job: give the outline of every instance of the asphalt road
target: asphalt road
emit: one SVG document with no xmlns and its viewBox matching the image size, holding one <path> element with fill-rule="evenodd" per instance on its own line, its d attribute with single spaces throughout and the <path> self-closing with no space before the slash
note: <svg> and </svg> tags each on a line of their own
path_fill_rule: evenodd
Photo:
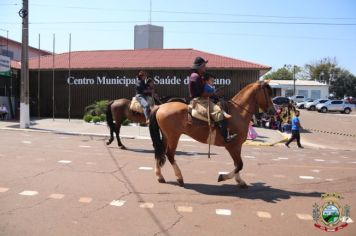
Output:
<svg viewBox="0 0 356 236">
<path fill-rule="evenodd" d="M 249 185 L 248 189 L 239 189 L 233 180 L 217 183 L 218 172 L 232 171 L 233 166 L 232 161 L 223 148 L 212 147 L 212 159 L 207 159 L 207 146 L 194 142 L 180 142 L 176 159 L 185 179 L 185 187 L 179 187 L 176 183 L 172 168 L 168 162 L 163 169 L 163 174 L 167 180 L 167 184 L 160 184 L 155 180 L 152 147 L 150 140 L 127 139 L 123 140 L 130 150 L 121 150 L 114 146 L 107 147 L 103 138 L 83 136 L 75 136 L 44 133 L 1 130 L 0 166 L 0 235 L 173 235 L 326 235 L 323 231 L 313 226 L 312 213 L 314 203 L 322 203 L 321 194 L 327 192 L 336 192 L 344 196 L 340 203 L 351 205 L 351 219 L 356 215 L 356 151 L 306 148 L 298 149 L 295 144 L 289 149 L 283 146 L 267 147 L 244 146 L 243 151 L 244 168 L 241 176 Z M 356 223 L 352 223 L 334 235 L 356 235 Z"/>
</svg>

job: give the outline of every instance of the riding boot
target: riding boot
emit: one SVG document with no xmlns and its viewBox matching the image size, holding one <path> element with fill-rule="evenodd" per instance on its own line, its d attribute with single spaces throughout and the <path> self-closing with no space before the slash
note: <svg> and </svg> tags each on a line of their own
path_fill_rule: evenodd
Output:
<svg viewBox="0 0 356 236">
<path fill-rule="evenodd" d="M 229 135 L 227 129 L 227 122 L 226 120 L 222 120 L 217 122 L 216 123 L 219 128 L 220 132 L 220 133 L 224 139 L 225 142 L 228 143 L 232 141 L 237 135 L 238 134 L 235 134 Z"/>
</svg>

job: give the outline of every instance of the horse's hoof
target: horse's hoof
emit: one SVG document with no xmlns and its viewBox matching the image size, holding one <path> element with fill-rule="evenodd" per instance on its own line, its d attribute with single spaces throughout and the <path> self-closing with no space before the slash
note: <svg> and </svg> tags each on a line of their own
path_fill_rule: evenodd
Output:
<svg viewBox="0 0 356 236">
<path fill-rule="evenodd" d="M 179 186 L 183 187 L 184 185 L 184 180 L 182 179 L 177 179 L 177 181 L 179 185 Z"/>
<path fill-rule="evenodd" d="M 248 187 L 249 186 L 245 183 L 243 184 L 239 184 L 239 187 L 242 189 L 247 189 Z"/>
<path fill-rule="evenodd" d="M 163 178 L 159 178 L 158 181 L 160 183 L 166 183 L 165 179 Z"/>
<path fill-rule="evenodd" d="M 128 149 L 123 145 L 118 147 L 121 149 L 124 150 Z"/>
<path fill-rule="evenodd" d="M 221 173 L 218 178 L 218 182 L 224 181 L 223 175 Z"/>
</svg>

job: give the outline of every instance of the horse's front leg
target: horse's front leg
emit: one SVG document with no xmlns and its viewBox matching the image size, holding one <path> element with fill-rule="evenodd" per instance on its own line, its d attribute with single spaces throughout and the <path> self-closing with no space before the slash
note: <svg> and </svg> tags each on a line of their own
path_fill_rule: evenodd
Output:
<svg viewBox="0 0 356 236">
<path fill-rule="evenodd" d="M 159 164 L 159 160 L 156 160 L 156 164 L 155 171 L 156 176 L 159 183 L 164 183 L 166 182 L 161 172 L 161 166 Z"/>
<path fill-rule="evenodd" d="M 240 173 L 240 172 L 243 168 L 243 162 L 241 156 L 241 147 L 238 147 L 241 145 L 237 145 L 233 147 L 230 146 L 226 148 L 230 154 L 234 162 L 235 167 L 232 171 L 227 174 L 220 174 L 218 178 L 218 182 L 224 181 L 230 179 L 232 179 L 234 176 L 236 181 L 241 188 L 246 188 L 248 187 L 245 181 L 241 178 Z"/>
</svg>

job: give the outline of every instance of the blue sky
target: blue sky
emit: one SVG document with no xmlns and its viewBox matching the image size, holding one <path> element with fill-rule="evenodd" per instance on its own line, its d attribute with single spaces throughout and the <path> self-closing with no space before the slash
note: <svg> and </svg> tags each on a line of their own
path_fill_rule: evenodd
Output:
<svg viewBox="0 0 356 236">
<path fill-rule="evenodd" d="M 152 23 L 157 25 L 164 26 L 164 48 L 191 48 L 226 56 L 254 62 L 271 66 L 276 70 L 286 64 L 292 64 L 301 66 L 326 57 L 336 57 L 338 64 L 356 74 L 356 0 L 300 0 L 296 1 L 278 0 L 221 0 L 217 1 L 201 0 L 152 0 Z M 134 25 L 147 24 L 149 17 L 149 0 L 132 0 L 128 1 L 114 0 L 91 1 L 73 0 L 50 1 L 46 0 L 30 0 L 30 45 L 37 47 L 38 43 L 38 34 L 41 34 L 41 48 L 52 52 L 52 37 L 56 34 L 56 52 L 68 52 L 68 43 L 69 33 L 72 33 L 72 50 L 133 49 L 134 37 Z M 0 0 L 0 34 L 6 36 L 5 30 L 9 30 L 9 37 L 15 40 L 21 41 L 21 19 L 17 13 L 23 2 L 19 0 Z"/>
</svg>

